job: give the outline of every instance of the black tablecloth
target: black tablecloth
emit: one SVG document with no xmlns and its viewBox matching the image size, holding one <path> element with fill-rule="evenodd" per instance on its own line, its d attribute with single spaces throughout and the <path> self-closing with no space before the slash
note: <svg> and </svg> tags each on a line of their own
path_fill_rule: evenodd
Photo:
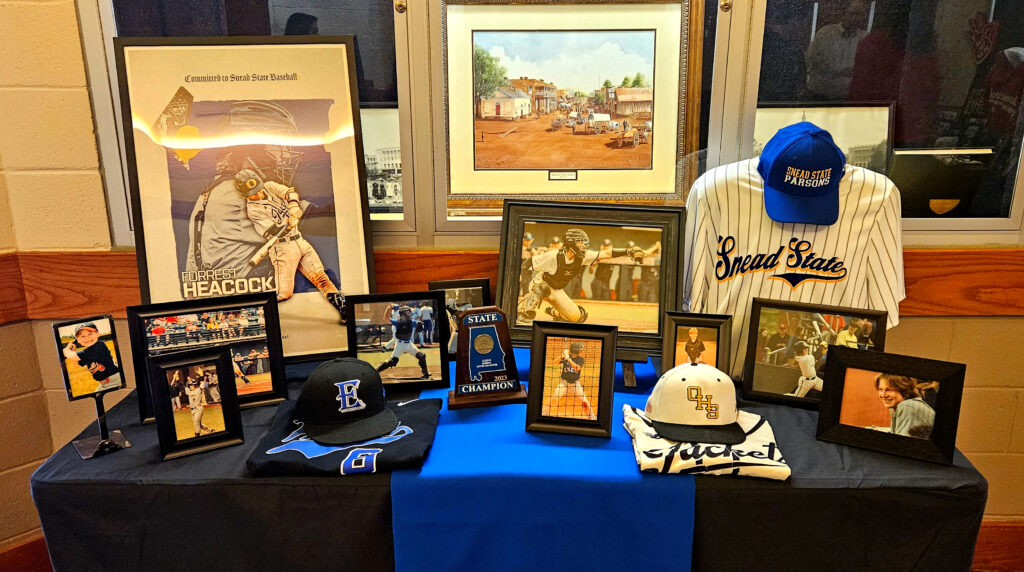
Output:
<svg viewBox="0 0 1024 572">
<path fill-rule="evenodd" d="M 246 473 L 245 461 L 273 418 L 275 407 L 243 410 L 245 444 L 161 463 L 155 426 L 139 426 L 134 393 L 112 409 L 107 418 L 111 428 L 121 428 L 134 447 L 102 458 L 82 461 L 70 444 L 55 453 L 32 477 L 32 492 L 56 570 L 192 570 L 210 567 L 256 570 L 389 570 L 394 568 L 389 475 L 373 475 L 326 478 L 254 478 Z M 805 569 L 968 570 L 987 495 L 987 482 L 958 451 L 954 466 L 941 466 L 814 440 L 818 413 L 769 404 L 741 403 L 741 407 L 768 418 L 794 476 L 785 482 L 729 477 L 697 477 L 693 562 L 695 570 L 784 570 Z M 651 523 L 651 534 L 671 534 L 672 523 Z M 644 518 L 641 506 L 622 518 Z M 638 567 L 650 554 L 637 556 Z M 92 425 L 81 436 L 95 435 Z"/>
</svg>

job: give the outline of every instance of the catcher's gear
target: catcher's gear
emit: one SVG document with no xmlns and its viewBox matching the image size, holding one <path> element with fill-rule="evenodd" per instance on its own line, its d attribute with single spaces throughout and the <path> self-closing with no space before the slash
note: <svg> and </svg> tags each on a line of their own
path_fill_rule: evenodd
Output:
<svg viewBox="0 0 1024 572">
<path fill-rule="evenodd" d="M 576 341 L 578 342 L 572 342 L 569 349 L 571 353 L 579 353 L 584 350 L 585 346 L 582 342 Z"/>
<path fill-rule="evenodd" d="M 642 264 L 646 253 L 640 247 L 634 246 L 627 249 L 627 253 L 632 259 L 635 264 Z"/>
<path fill-rule="evenodd" d="M 547 307 L 544 311 L 554 319 L 554 320 L 559 321 L 571 322 L 572 321 L 563 316 L 558 310 L 553 307 Z M 583 306 L 577 305 L 580 315 L 579 319 L 575 321 L 578 323 L 582 323 L 586 321 L 588 317 L 588 313 Z"/>
<path fill-rule="evenodd" d="M 268 101 L 236 101 L 222 122 L 224 130 L 230 133 L 253 133 L 279 135 L 298 135 L 297 124 L 292 114 L 282 106 Z M 262 145 L 246 145 L 241 155 L 248 157 L 250 164 L 260 172 L 262 167 L 269 169 L 274 178 L 285 184 L 290 184 L 304 153 L 292 150 L 292 146 L 272 144 Z M 268 173 L 264 172 L 260 175 L 265 181 L 268 177 Z"/>
<path fill-rule="evenodd" d="M 548 297 L 552 291 L 551 286 L 541 279 L 535 279 L 530 284 L 530 289 L 520 302 L 517 311 L 518 315 L 531 321 L 536 315 L 536 310 L 540 307 L 542 300 Z"/>
<path fill-rule="evenodd" d="M 391 357 L 388 361 L 384 362 L 376 368 L 376 372 L 381 372 L 385 370 L 398 364 L 399 359 L 395 357 Z"/>
<path fill-rule="evenodd" d="M 430 375 L 427 366 L 425 353 L 421 351 L 416 354 L 416 358 L 418 361 L 421 368 L 422 376 L 425 378 L 430 378 Z"/>
<path fill-rule="evenodd" d="M 583 256 L 589 247 L 590 242 L 589 237 L 586 232 L 580 229 L 573 228 L 568 230 L 565 234 L 565 248 L 569 249 L 577 255 Z"/>
<path fill-rule="evenodd" d="M 399 308 L 399 315 L 401 319 L 407 319 L 411 318 L 412 313 L 412 309 L 409 305 L 404 305 Z"/>
<path fill-rule="evenodd" d="M 262 192 L 264 188 L 264 181 L 254 169 L 243 169 L 235 175 L 235 188 L 243 197 L 250 198 Z"/>
</svg>

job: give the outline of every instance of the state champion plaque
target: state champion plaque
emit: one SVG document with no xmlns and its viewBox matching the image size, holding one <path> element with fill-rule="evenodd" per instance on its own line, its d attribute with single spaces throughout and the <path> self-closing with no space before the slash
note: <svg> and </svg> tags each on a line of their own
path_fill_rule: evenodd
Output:
<svg viewBox="0 0 1024 572">
<path fill-rule="evenodd" d="M 527 394 L 520 383 L 513 353 L 507 318 L 504 312 L 495 305 L 467 310 L 458 316 L 458 343 L 456 363 L 456 379 L 455 388 L 449 392 L 449 409 L 455 409 L 512 403 L 525 403 Z"/>
</svg>

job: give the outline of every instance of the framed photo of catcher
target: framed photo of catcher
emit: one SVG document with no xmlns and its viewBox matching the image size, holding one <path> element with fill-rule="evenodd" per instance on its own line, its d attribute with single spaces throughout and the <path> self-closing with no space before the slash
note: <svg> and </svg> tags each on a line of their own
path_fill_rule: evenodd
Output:
<svg viewBox="0 0 1024 572">
<path fill-rule="evenodd" d="M 533 324 L 532 331 L 530 378 L 527 400 L 526 430 L 565 433 L 604 437 L 611 437 L 612 400 L 614 386 L 617 327 L 611 326 L 596 326 L 538 321 Z"/>
<path fill-rule="evenodd" d="M 352 38 L 348 36 L 157 38 L 114 38 L 142 302 L 159 303 L 275 291 L 280 305 L 282 348 L 287 361 L 313 361 L 349 350 L 343 316 L 344 296 L 374 290 L 374 274 Z"/>
</svg>

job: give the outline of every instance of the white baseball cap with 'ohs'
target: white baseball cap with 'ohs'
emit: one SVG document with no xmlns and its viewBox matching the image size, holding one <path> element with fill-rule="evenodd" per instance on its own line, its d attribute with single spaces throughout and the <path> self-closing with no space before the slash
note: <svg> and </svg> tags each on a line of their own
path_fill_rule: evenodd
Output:
<svg viewBox="0 0 1024 572">
<path fill-rule="evenodd" d="M 685 363 L 668 371 L 659 379 L 646 403 L 645 414 L 651 421 L 655 430 L 663 437 L 675 441 L 693 443 L 726 444 L 730 445 L 742 443 L 747 437 L 737 421 L 738 414 L 734 384 L 727 374 L 707 364 Z"/>
</svg>

